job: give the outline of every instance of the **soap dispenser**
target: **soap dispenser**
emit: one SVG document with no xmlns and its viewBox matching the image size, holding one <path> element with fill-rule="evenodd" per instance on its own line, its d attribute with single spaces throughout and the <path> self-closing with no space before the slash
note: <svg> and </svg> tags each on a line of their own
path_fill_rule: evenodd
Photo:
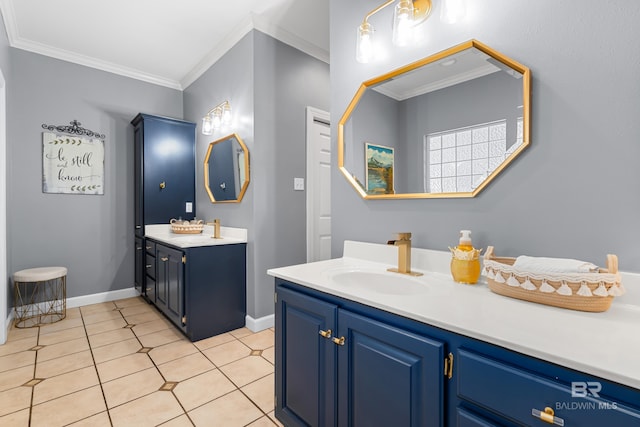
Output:
<svg viewBox="0 0 640 427">
<path fill-rule="evenodd" d="M 470 230 L 461 230 L 460 233 L 459 245 L 454 248 L 448 248 L 452 251 L 451 270 L 453 278 L 456 282 L 466 284 L 476 284 L 481 274 L 481 269 L 479 256 L 482 249 L 475 249 L 472 244 Z"/>
</svg>

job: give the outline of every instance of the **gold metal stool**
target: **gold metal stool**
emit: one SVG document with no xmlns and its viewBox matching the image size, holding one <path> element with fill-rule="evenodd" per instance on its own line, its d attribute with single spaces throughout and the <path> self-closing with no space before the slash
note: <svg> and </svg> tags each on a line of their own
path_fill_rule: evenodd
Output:
<svg viewBox="0 0 640 427">
<path fill-rule="evenodd" d="M 22 270 L 14 273 L 13 278 L 14 285 L 15 327 L 20 328 L 34 327 L 59 321 L 66 317 L 66 281 L 67 269 L 63 267 L 42 267 Z"/>
</svg>

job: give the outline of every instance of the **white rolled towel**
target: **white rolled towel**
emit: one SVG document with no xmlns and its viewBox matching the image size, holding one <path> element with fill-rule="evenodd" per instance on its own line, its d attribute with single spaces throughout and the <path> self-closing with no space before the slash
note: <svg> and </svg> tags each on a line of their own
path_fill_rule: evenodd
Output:
<svg viewBox="0 0 640 427">
<path fill-rule="evenodd" d="M 597 272 L 599 267 L 591 263 L 583 261 L 571 259 L 541 257 L 519 256 L 514 262 L 513 267 L 522 270 L 539 273 L 580 273 Z"/>
</svg>

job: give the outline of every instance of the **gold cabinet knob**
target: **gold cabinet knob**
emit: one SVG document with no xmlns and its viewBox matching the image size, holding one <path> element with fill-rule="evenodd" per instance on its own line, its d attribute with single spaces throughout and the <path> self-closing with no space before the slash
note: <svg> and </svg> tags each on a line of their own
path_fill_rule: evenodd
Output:
<svg viewBox="0 0 640 427">
<path fill-rule="evenodd" d="M 163 257 L 160 259 L 164 262 L 167 262 L 168 261 L 168 257 Z"/>
<path fill-rule="evenodd" d="M 329 329 L 325 331 L 324 330 L 320 330 L 319 333 L 321 336 L 327 339 L 330 339 L 332 335 L 332 331 L 333 330 Z"/>
<path fill-rule="evenodd" d="M 345 337 L 343 336 L 339 338 L 333 338 L 332 341 L 337 345 L 344 346 L 345 344 Z"/>
<path fill-rule="evenodd" d="M 164 189 L 166 187 L 166 183 L 164 181 L 159 184 L 160 189 Z"/>
</svg>

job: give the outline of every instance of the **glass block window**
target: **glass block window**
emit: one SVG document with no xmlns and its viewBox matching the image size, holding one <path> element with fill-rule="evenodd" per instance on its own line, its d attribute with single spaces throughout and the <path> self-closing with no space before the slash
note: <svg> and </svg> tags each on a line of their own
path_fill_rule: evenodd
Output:
<svg viewBox="0 0 640 427">
<path fill-rule="evenodd" d="M 436 193 L 447 192 L 470 192 L 483 182 L 485 178 L 503 162 L 506 157 L 506 119 L 463 128 L 425 135 L 424 147 L 425 161 L 424 186 L 426 192 Z M 518 124 L 518 141 L 522 142 L 522 120 Z M 516 141 L 512 149 L 519 145 Z"/>
</svg>

